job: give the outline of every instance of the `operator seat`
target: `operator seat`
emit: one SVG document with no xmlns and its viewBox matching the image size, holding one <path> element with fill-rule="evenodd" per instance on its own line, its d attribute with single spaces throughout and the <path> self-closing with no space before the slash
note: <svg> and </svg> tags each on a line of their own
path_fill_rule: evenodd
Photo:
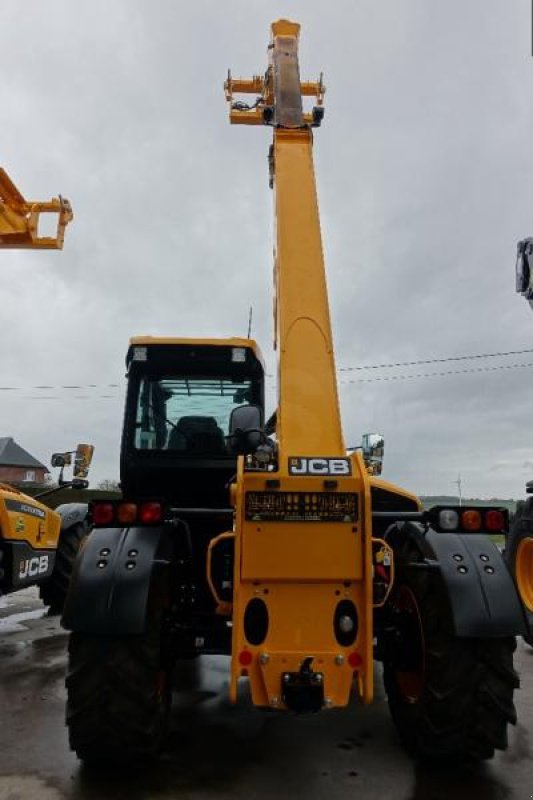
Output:
<svg viewBox="0 0 533 800">
<path fill-rule="evenodd" d="M 207 455 L 212 454 L 225 454 L 226 450 L 224 434 L 218 425 L 214 417 L 202 416 L 185 416 L 180 419 L 170 435 L 167 449 L 176 450 L 189 454 Z"/>
</svg>

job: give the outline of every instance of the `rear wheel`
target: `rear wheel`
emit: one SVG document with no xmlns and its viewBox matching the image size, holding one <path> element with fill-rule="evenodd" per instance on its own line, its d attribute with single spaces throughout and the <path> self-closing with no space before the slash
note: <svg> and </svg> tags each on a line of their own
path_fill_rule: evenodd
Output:
<svg viewBox="0 0 533 800">
<path fill-rule="evenodd" d="M 61 531 L 56 552 L 54 569 L 50 578 L 40 585 L 39 590 L 40 597 L 44 604 L 49 606 L 49 614 L 62 614 L 75 560 L 82 544 L 89 532 L 89 527 L 86 520 L 70 526 Z"/>
<path fill-rule="evenodd" d="M 507 748 L 507 726 L 517 721 L 512 695 L 519 682 L 513 668 L 514 638 L 494 639 L 459 638 L 450 632 L 448 604 L 440 576 L 417 566 L 421 560 L 418 548 L 408 539 L 401 552 L 398 582 L 387 608 L 386 640 L 384 650 L 384 679 L 391 715 L 405 746 L 419 759 L 431 761 L 468 761 L 492 758 L 495 750 Z"/>
<path fill-rule="evenodd" d="M 527 501 L 519 503 L 509 534 L 506 546 L 505 559 L 515 580 L 520 597 L 524 606 L 529 626 L 529 633 L 524 639 L 533 647 L 533 498 L 529 498 Z"/>
<path fill-rule="evenodd" d="M 117 637 L 96 636 L 79 633 L 71 633 L 69 645 L 69 664 L 66 682 L 67 692 L 67 722 L 71 747 L 82 760 L 93 763 L 104 762 L 146 761 L 154 758 L 162 747 L 167 730 L 171 692 L 171 667 L 163 663 L 161 648 L 162 636 L 161 616 L 157 614 L 143 635 Z"/>
</svg>

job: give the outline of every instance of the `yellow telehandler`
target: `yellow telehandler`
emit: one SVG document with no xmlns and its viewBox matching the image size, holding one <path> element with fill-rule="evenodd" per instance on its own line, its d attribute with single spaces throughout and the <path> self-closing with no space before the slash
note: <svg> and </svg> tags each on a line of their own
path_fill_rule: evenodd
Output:
<svg viewBox="0 0 533 800">
<path fill-rule="evenodd" d="M 163 744 L 178 661 L 210 653 L 230 655 L 229 696 L 236 703 L 240 679 L 247 679 L 253 705 L 277 712 L 324 712 L 357 701 L 370 704 L 374 695 L 374 660 L 381 660 L 391 714 L 404 743 L 417 758 L 452 761 L 490 758 L 496 748 L 506 748 L 508 724 L 516 721 L 512 695 L 519 682 L 513 668 L 514 635 L 524 632 L 524 617 L 511 577 L 487 534 L 505 531 L 508 517 L 502 508 L 437 507 L 425 512 L 417 497 L 379 478 L 383 437 L 367 435 L 362 448 L 347 456 L 341 423 L 312 154 L 313 132 L 323 120 L 324 82 L 301 82 L 298 61 L 299 24 L 280 19 L 272 25 L 267 72 L 248 80 L 226 78 L 225 89 L 232 124 L 269 125 L 274 135 L 269 160 L 275 219 L 275 345 L 278 357 L 278 400 L 276 414 L 264 425 L 264 365 L 257 344 L 252 339 L 132 338 L 127 354 L 127 392 L 121 451 L 121 501 L 92 503 L 88 516 L 94 529 L 77 559 L 62 620 L 70 631 L 66 713 L 71 746 L 84 761 L 137 761 L 154 756 Z M 306 111 L 303 98 L 315 98 L 315 106 Z M 234 96 L 254 94 L 251 104 Z"/>
<path fill-rule="evenodd" d="M 87 477 L 94 450 L 93 445 L 79 444 L 75 450 L 52 455 L 52 466 L 61 468 L 57 486 L 40 492 L 32 496 L 25 494 L 16 487 L 5 483 L 0 483 L 0 596 L 31 586 L 38 586 L 41 599 L 53 614 L 62 613 L 73 564 L 81 543 L 87 535 L 86 505 L 76 503 L 65 503 L 53 510 L 40 500 L 64 488 L 84 489 L 88 487 Z M 72 466 L 72 479 L 67 481 L 63 477 L 63 470 L 66 465 Z"/>
</svg>

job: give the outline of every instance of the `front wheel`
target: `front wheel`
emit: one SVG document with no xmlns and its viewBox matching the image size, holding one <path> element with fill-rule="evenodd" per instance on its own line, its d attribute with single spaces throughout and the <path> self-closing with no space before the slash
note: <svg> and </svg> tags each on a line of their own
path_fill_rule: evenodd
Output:
<svg viewBox="0 0 533 800">
<path fill-rule="evenodd" d="M 407 542 L 397 584 L 387 606 L 384 648 L 384 681 L 391 715 L 403 743 L 411 753 L 422 760 L 444 762 L 474 761 L 491 758 L 495 750 L 507 748 L 507 727 L 516 722 L 513 693 L 519 682 L 513 668 L 513 655 L 516 645 L 513 637 L 496 639 L 460 638 L 450 632 L 448 603 L 440 575 L 424 570 L 417 548 Z"/>
</svg>

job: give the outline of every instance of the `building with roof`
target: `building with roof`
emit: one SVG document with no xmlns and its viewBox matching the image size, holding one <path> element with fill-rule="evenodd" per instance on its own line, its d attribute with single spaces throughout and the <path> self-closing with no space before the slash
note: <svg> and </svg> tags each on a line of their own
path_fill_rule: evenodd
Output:
<svg viewBox="0 0 533 800">
<path fill-rule="evenodd" d="M 18 485 L 26 483 L 43 484 L 49 471 L 46 466 L 15 442 L 12 437 L 0 437 L 0 482 L 12 483 Z"/>
</svg>

